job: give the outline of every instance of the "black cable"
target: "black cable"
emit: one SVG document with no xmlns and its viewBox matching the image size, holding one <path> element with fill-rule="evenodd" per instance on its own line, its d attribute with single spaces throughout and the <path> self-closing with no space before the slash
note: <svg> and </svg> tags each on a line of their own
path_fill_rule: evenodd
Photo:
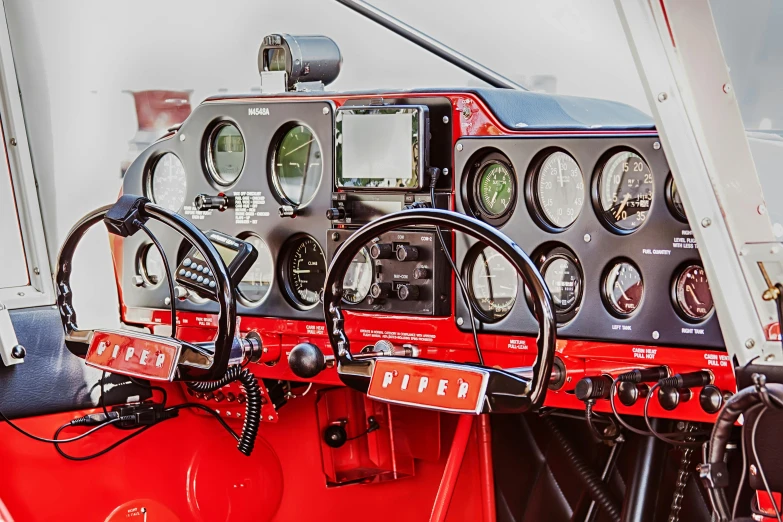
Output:
<svg viewBox="0 0 783 522">
<path fill-rule="evenodd" d="M 670 437 L 669 434 L 659 433 L 652 427 L 648 413 L 650 401 L 659 387 L 660 387 L 660 381 L 652 387 L 645 401 L 643 414 L 645 422 L 651 434 L 660 440 L 676 446 L 693 447 L 697 447 L 702 445 L 705 441 L 679 441 Z M 697 434 L 692 432 L 687 434 L 687 436 L 693 436 Z"/>
<path fill-rule="evenodd" d="M 181 403 L 168 408 L 168 410 L 197 409 L 207 412 L 217 419 L 221 425 L 236 441 L 240 441 L 240 436 L 235 432 L 219 414 L 217 411 L 199 403 Z"/>
<path fill-rule="evenodd" d="M 742 464 L 742 473 L 735 497 L 732 509 L 732 519 L 735 519 L 739 501 L 745 481 L 747 477 L 747 460 L 745 440 L 745 432 L 746 424 L 743 424 L 741 431 L 741 442 Z M 750 408 L 747 412 L 745 416 L 747 418 L 755 411 L 764 406 L 759 404 Z"/>
<path fill-rule="evenodd" d="M 60 448 L 59 442 L 55 442 L 54 446 L 57 452 L 63 457 L 69 460 L 76 461 L 84 461 L 99 457 L 105 454 L 131 439 L 139 435 L 155 425 L 148 425 L 139 429 L 133 433 L 114 443 L 104 449 L 92 454 L 84 456 L 76 456 L 70 455 Z M 59 433 L 69 425 L 67 424 L 62 426 L 55 432 L 54 439 L 58 439 Z"/>
<path fill-rule="evenodd" d="M 754 459 L 756 463 L 760 477 L 761 477 L 766 491 L 773 506 L 775 513 L 778 522 L 783 522 L 779 508 L 768 483 L 767 479 L 760 460 L 758 457 L 756 446 L 756 431 L 762 417 L 766 412 L 769 409 L 765 406 L 755 419 L 751 433 L 751 447 Z"/>
<path fill-rule="evenodd" d="M 467 306 L 468 310 L 472 334 L 478 358 L 478 362 L 482 365 L 485 364 L 480 346 L 476 328 L 472 303 L 471 303 L 466 285 L 451 255 L 451 251 L 448 249 L 440 227 L 436 225 L 435 229 L 440 245 L 460 287 L 461 294 Z M 435 183 L 438 177 L 434 177 L 430 185 L 430 194 L 433 208 L 435 208 Z"/>
<path fill-rule="evenodd" d="M 15 424 L 0 411 L 0 416 L 11 427 L 23 435 L 40 442 L 53 444 L 58 443 L 69 443 L 77 441 L 107 426 L 120 421 L 126 420 L 128 419 L 118 418 L 108 420 L 103 423 L 80 435 L 70 439 L 66 439 L 58 441 L 37 436 L 26 431 Z"/>
<path fill-rule="evenodd" d="M 594 437 L 599 441 L 615 441 L 620 437 L 621 433 L 620 429 L 611 417 L 605 417 L 610 424 L 615 428 L 613 435 L 606 435 L 599 431 L 594 424 L 593 419 L 599 416 L 593 412 L 594 400 L 589 400 L 585 402 L 585 419 Z M 601 418 L 605 418 L 602 415 Z"/>
<path fill-rule="evenodd" d="M 176 313 L 176 301 L 174 285 L 172 274 L 165 251 L 154 234 L 150 231 L 148 227 L 139 220 L 135 220 L 134 224 L 144 231 L 156 247 L 161 256 L 166 274 L 170 297 L 171 323 L 171 338 L 176 339 L 177 328 Z"/>
</svg>

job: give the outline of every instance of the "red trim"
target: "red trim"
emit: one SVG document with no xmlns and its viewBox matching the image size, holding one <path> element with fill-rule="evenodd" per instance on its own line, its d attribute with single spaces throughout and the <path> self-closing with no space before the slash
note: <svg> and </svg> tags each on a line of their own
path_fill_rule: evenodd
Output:
<svg viewBox="0 0 783 522">
<path fill-rule="evenodd" d="M 477 434 L 479 453 L 479 463 L 483 522 L 496 522 L 496 509 L 494 487 L 494 479 L 492 455 L 492 442 L 490 421 L 488 415 L 479 415 L 477 425 Z"/>
<path fill-rule="evenodd" d="M 667 11 L 665 4 L 665 0 L 660 0 L 660 5 L 664 18 L 670 37 L 673 47 L 677 47 L 676 46 L 673 34 Z"/>
<path fill-rule="evenodd" d="M 452 499 L 459 472 L 461 468 L 472 429 L 473 423 L 473 417 L 465 415 L 461 415 L 459 419 L 449 455 L 432 510 L 430 518 L 430 522 L 445 522 L 448 509 Z"/>
</svg>

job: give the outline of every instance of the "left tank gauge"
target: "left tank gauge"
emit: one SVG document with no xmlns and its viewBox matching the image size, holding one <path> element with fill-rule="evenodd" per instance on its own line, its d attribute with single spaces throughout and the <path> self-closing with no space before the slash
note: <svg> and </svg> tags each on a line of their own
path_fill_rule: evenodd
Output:
<svg viewBox="0 0 783 522">
<path fill-rule="evenodd" d="M 155 161 L 148 175 L 146 186 L 147 196 L 155 203 L 175 212 L 179 211 L 184 204 L 187 192 L 187 181 L 184 167 L 180 159 L 174 153 L 165 153 Z"/>
</svg>

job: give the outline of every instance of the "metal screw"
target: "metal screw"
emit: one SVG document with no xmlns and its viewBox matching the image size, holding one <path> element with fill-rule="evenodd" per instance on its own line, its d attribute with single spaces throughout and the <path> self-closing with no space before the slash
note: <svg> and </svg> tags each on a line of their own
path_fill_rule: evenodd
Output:
<svg viewBox="0 0 783 522">
<path fill-rule="evenodd" d="M 462 326 L 464 323 L 464 319 L 462 317 L 458 317 L 456 321 L 456 322 L 458 326 Z"/>
<path fill-rule="evenodd" d="M 23 292 L 18 292 L 17 295 L 21 297 L 24 297 L 25 295 L 25 293 Z"/>
<path fill-rule="evenodd" d="M 727 83 L 725 84 L 724 84 L 722 88 L 723 92 L 727 94 L 731 93 L 732 89 L 731 85 Z"/>
<path fill-rule="evenodd" d="M 769 354 L 765 357 L 765 361 L 769 362 L 774 360 L 775 359 L 775 355 L 773 354 Z"/>
<path fill-rule="evenodd" d="M 448 168 L 444 168 L 443 170 L 442 168 L 442 174 L 446 176 L 449 175 L 449 170 Z"/>
<path fill-rule="evenodd" d="M 226 411 L 226 415 L 227 417 L 231 417 L 232 416 L 230 411 Z"/>
<path fill-rule="evenodd" d="M 764 204 L 762 204 L 757 207 L 757 213 L 761 215 L 767 214 L 766 213 L 766 208 Z"/>
<path fill-rule="evenodd" d="M 702 227 L 705 228 L 709 227 L 711 224 L 711 219 L 709 218 L 703 218 L 701 222 Z"/>
<path fill-rule="evenodd" d="M 457 144 L 457 151 L 462 151 L 464 147 L 463 148 L 463 144 L 459 143 L 461 144 Z"/>
<path fill-rule="evenodd" d="M 584 242 L 589 243 L 591 240 L 591 235 L 588 233 L 583 236 L 583 238 Z"/>
<path fill-rule="evenodd" d="M 38 267 L 34 267 L 33 271 L 35 275 L 40 275 L 40 269 Z"/>
<path fill-rule="evenodd" d="M 462 110 L 462 114 L 465 119 L 467 119 L 471 117 L 471 111 L 470 107 L 466 104 L 463 108 Z"/>
<path fill-rule="evenodd" d="M 21 345 L 17 345 L 12 348 L 11 352 L 11 356 L 16 359 L 22 359 L 26 356 L 26 352 L 25 348 Z"/>
<path fill-rule="evenodd" d="M 10 141 L 10 145 L 12 146 L 16 146 L 17 144 L 17 140 L 15 138 L 11 138 Z"/>
<path fill-rule="evenodd" d="M 329 108 L 330 107 L 323 107 L 322 112 L 324 115 L 328 115 L 330 111 Z"/>
<path fill-rule="evenodd" d="M 180 141 L 184 142 L 186 138 L 186 135 L 181 133 L 179 137 Z"/>
<path fill-rule="evenodd" d="M 449 117 L 447 116 L 443 116 L 442 120 L 444 124 L 448 124 L 449 122 Z"/>
<path fill-rule="evenodd" d="M 653 331 L 652 334 L 652 338 L 656 340 L 659 339 L 660 335 L 658 331 Z"/>
<path fill-rule="evenodd" d="M 752 349 L 755 345 L 755 340 L 751 338 L 750 338 L 745 341 L 745 347 L 748 349 Z"/>
<path fill-rule="evenodd" d="M 273 421 L 274 419 L 275 418 L 271 415 L 270 415 L 266 418 L 270 421 Z"/>
<path fill-rule="evenodd" d="M 334 241 L 338 241 L 340 238 L 340 236 L 338 232 L 333 232 L 331 235 L 331 239 Z"/>
<path fill-rule="evenodd" d="M 751 475 L 756 476 L 757 474 L 757 469 L 755 465 L 751 464 L 749 470 L 750 468 L 750 471 Z"/>
<path fill-rule="evenodd" d="M 660 142 L 657 141 L 653 143 L 653 146 L 654 150 L 658 150 L 662 147 L 661 146 Z"/>
<path fill-rule="evenodd" d="M 660 94 L 659 92 L 657 99 L 659 102 L 663 102 L 667 100 L 668 98 L 668 97 L 667 93 L 663 92 L 661 92 Z"/>
<path fill-rule="evenodd" d="M 683 431 L 685 428 L 685 423 L 681 421 L 677 423 L 676 428 L 679 431 Z"/>
</svg>

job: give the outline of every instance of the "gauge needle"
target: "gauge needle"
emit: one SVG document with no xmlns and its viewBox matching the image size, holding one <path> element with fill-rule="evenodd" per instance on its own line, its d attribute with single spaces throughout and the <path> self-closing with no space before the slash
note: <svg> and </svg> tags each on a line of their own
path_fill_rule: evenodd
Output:
<svg viewBox="0 0 783 522">
<path fill-rule="evenodd" d="M 558 178 L 561 188 L 564 186 L 564 183 L 562 175 L 562 163 L 560 157 L 558 157 Z"/>
<path fill-rule="evenodd" d="M 692 287 L 693 286 L 687 285 L 685 288 L 691 295 L 695 301 L 697 305 L 703 305 L 703 303 L 699 300 L 694 291 Z"/>
<path fill-rule="evenodd" d="M 308 145 L 314 141 L 314 138 L 301 145 L 286 153 L 283 157 L 285 157 Z"/>
<path fill-rule="evenodd" d="M 293 273 L 297 274 L 310 273 L 311 273 L 311 270 L 300 270 L 295 269 L 294 268 Z"/>
<path fill-rule="evenodd" d="M 630 301 L 631 299 L 628 297 L 619 281 L 616 281 L 615 284 L 616 287 L 619 288 L 622 294 L 625 299 Z"/>
<path fill-rule="evenodd" d="M 493 196 L 491 200 L 489 205 L 490 207 L 494 206 L 496 200 L 499 193 L 499 191 L 496 191 Z"/>
<path fill-rule="evenodd" d="M 614 217 L 618 220 L 627 203 L 630 198 L 630 193 L 626 193 L 620 206 L 618 210 L 615 214 Z"/>
</svg>

